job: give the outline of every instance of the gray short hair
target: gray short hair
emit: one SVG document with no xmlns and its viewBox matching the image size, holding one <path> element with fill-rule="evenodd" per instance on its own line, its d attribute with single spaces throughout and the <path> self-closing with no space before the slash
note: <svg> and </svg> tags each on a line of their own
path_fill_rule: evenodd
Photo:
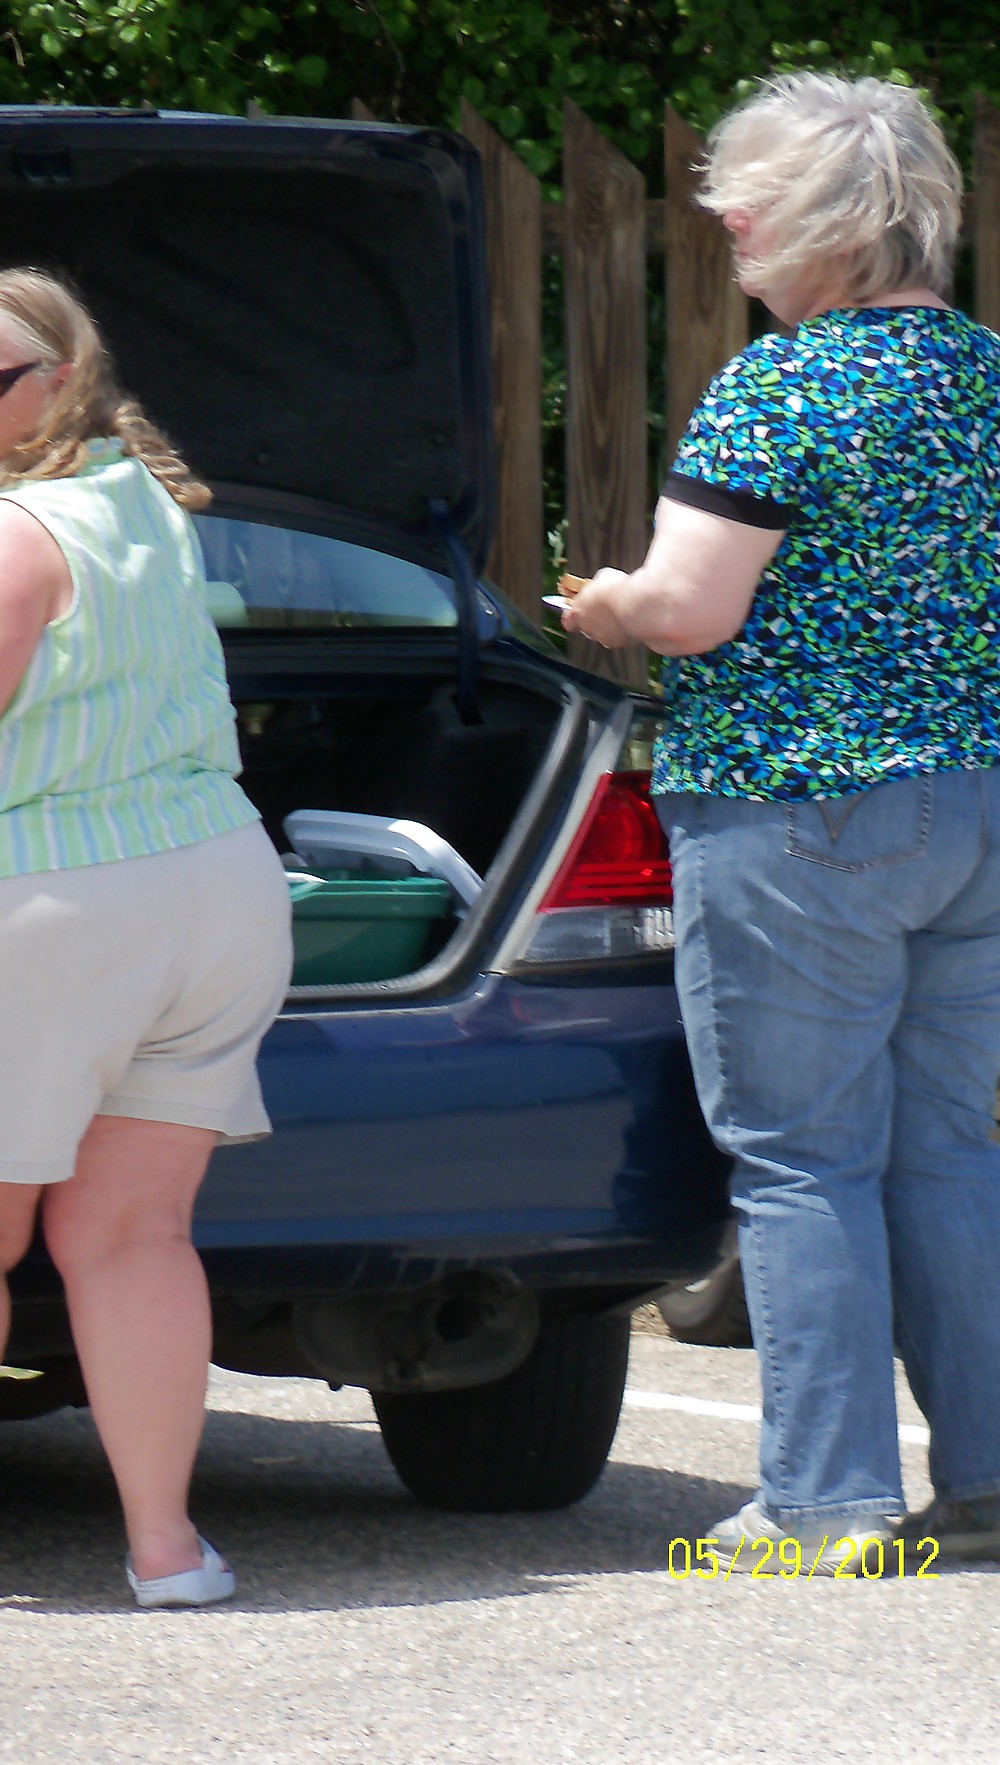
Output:
<svg viewBox="0 0 1000 1765">
<path fill-rule="evenodd" d="M 709 137 L 700 202 L 715 213 L 767 208 L 774 217 L 774 245 L 755 260 L 766 281 L 777 287 L 807 265 L 825 257 L 842 261 L 841 285 L 848 297 L 862 301 L 909 286 L 926 285 L 942 296 L 948 292 L 961 216 L 962 173 L 935 119 L 913 89 L 868 77 L 852 80 L 831 74 L 803 72 L 764 79 L 753 95 L 723 118 Z"/>
</svg>

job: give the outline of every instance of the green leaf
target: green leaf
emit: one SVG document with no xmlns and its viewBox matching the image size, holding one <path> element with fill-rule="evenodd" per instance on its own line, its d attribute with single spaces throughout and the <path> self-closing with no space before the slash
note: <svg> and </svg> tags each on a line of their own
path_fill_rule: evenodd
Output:
<svg viewBox="0 0 1000 1765">
<path fill-rule="evenodd" d="M 514 141 L 514 147 L 529 169 L 537 178 L 545 177 L 557 162 L 557 155 L 551 147 L 539 142 L 522 138 Z"/>
<path fill-rule="evenodd" d="M 496 118 L 496 123 L 499 130 L 507 139 L 512 140 L 518 136 L 525 127 L 525 118 L 524 113 L 518 105 L 507 105 L 499 112 Z"/>
<path fill-rule="evenodd" d="M 328 73 L 328 63 L 324 57 L 316 55 L 302 57 L 295 65 L 294 70 L 295 77 L 299 83 L 310 88 L 320 87 L 325 83 Z"/>
</svg>

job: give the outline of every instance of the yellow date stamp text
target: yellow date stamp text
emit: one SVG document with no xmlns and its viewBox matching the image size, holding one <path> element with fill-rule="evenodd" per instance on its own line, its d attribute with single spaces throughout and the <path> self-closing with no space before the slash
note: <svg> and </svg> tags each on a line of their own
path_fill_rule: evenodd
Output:
<svg viewBox="0 0 1000 1765">
<path fill-rule="evenodd" d="M 845 1580 L 896 1578 L 939 1579 L 939 1572 L 931 1567 L 940 1552 L 939 1542 L 932 1537 L 921 1538 L 916 1545 L 902 1539 L 870 1539 L 862 1546 L 856 1538 L 826 1534 L 819 1543 L 804 1544 L 796 1538 L 740 1538 L 735 1550 L 721 1552 L 719 1538 L 673 1538 L 668 1546 L 667 1567 L 671 1579 L 728 1580 L 735 1570 L 756 1579 L 808 1580 L 818 1573 L 824 1577 Z"/>
</svg>

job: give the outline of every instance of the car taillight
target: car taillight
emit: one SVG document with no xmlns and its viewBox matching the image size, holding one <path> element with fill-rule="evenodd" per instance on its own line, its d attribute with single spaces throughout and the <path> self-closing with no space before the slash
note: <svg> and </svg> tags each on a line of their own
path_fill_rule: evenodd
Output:
<svg viewBox="0 0 1000 1765">
<path fill-rule="evenodd" d="M 618 771 L 604 775 L 577 835 L 540 908 L 542 913 L 583 907 L 637 905 L 670 906 L 672 899 L 671 876 L 667 844 L 649 794 L 650 774 L 639 771 Z"/>
<path fill-rule="evenodd" d="M 515 960 L 515 966 L 630 961 L 636 957 L 661 956 L 673 948 L 672 886 L 668 848 L 649 793 L 649 770 L 617 770 L 601 776 L 574 839 L 535 910 L 530 934 Z"/>
</svg>

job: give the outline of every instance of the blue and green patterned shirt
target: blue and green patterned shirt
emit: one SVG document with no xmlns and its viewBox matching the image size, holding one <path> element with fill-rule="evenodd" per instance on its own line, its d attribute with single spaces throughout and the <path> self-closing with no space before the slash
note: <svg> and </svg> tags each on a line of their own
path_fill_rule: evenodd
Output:
<svg viewBox="0 0 1000 1765">
<path fill-rule="evenodd" d="M 653 788 L 777 800 L 844 795 L 897 777 L 942 769 L 987 767 L 1000 762 L 1000 337 L 960 313 L 928 307 L 836 309 L 803 323 L 792 337 L 768 334 L 739 354 L 711 383 L 683 438 L 663 495 L 751 525 L 784 530 L 784 538 L 761 578 L 747 623 L 736 638 L 704 654 L 664 662 L 667 723 L 655 756 Z"/>
</svg>

